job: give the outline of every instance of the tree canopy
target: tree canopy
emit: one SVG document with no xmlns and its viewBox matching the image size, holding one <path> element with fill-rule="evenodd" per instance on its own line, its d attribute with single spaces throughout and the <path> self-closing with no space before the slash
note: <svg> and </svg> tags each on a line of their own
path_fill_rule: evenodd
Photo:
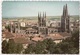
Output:
<svg viewBox="0 0 80 55">
<path fill-rule="evenodd" d="M 2 43 L 2 53 L 3 53 L 7 54 L 5 53 L 11 54 L 18 53 L 22 53 L 20 52 L 24 49 L 23 48 L 22 44 L 15 43 L 13 39 L 9 39 L 8 43 L 5 39 Z"/>
</svg>

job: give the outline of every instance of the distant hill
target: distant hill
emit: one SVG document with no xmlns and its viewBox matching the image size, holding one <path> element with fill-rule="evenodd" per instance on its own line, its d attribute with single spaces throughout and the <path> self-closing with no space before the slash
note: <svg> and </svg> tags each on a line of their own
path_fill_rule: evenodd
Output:
<svg viewBox="0 0 80 55">
<path fill-rule="evenodd" d="M 39 18 L 36 16 L 32 16 L 34 17 L 15 17 L 11 18 L 13 17 L 9 18 L 11 17 L 5 18 L 1 18 L 4 19 L 11 20 L 9 19 L 13 20 L 12 19 L 14 20 L 16 19 L 20 19 L 33 20 L 37 20 Z M 49 20 L 56 20 L 54 19 L 60 20 L 61 18 L 61 16 L 47 16 L 46 19 Z M 71 18 L 69 19 L 79 19 L 79 15 L 73 15 L 69 17 Z"/>
<path fill-rule="evenodd" d="M 75 19 L 79 19 L 79 15 L 73 15 L 75 16 L 70 16 L 70 17 Z"/>
</svg>

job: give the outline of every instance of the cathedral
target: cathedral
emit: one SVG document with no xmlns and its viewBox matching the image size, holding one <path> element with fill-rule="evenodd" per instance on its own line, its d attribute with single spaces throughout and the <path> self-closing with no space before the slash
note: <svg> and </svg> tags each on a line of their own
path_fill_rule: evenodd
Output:
<svg viewBox="0 0 80 55">
<path fill-rule="evenodd" d="M 43 12 L 43 14 L 41 14 L 41 12 L 38 13 L 38 25 L 36 26 L 38 29 L 35 29 L 31 26 L 29 28 L 24 27 L 27 29 L 23 30 L 20 28 L 21 27 L 20 22 L 16 21 L 13 22 L 14 24 L 12 24 L 10 26 L 11 27 L 11 34 L 13 31 L 14 33 L 26 33 L 26 34 L 29 34 L 29 33 L 31 34 L 31 33 L 34 34 L 35 33 L 35 34 L 44 35 L 47 36 L 48 34 L 52 34 L 59 31 L 59 32 L 66 32 L 69 33 L 70 32 L 70 18 L 68 14 L 67 4 L 63 7 L 63 15 L 61 16 L 61 20 L 60 23 L 61 25 L 59 26 L 59 25 L 57 25 L 58 23 L 53 24 L 54 25 L 53 27 L 52 26 L 47 26 L 46 22 L 48 21 L 46 20 L 46 12 Z M 24 24 L 21 23 L 22 25 Z M 54 26 L 56 26 L 55 28 Z M 25 25 L 27 26 L 26 24 Z M 56 25 L 57 25 L 57 26 Z M 58 26 L 59 26 L 59 27 Z"/>
<path fill-rule="evenodd" d="M 70 32 L 70 18 L 68 14 L 67 3 L 63 8 L 63 14 L 61 18 L 61 31 L 64 32 Z"/>
<path fill-rule="evenodd" d="M 44 11 L 42 17 L 40 12 L 39 14 L 38 12 L 38 30 L 39 34 L 45 34 L 46 35 L 48 31 L 47 32 L 46 20 L 46 11 L 44 14 Z"/>
</svg>

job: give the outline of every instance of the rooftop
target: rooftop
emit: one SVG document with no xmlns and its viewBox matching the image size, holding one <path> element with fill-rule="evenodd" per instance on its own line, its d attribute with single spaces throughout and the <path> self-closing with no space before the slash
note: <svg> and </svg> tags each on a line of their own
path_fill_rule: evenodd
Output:
<svg viewBox="0 0 80 55">
<path fill-rule="evenodd" d="M 28 44 L 32 41 L 29 40 L 25 37 L 18 37 L 14 38 L 15 43 L 27 44 Z"/>
<path fill-rule="evenodd" d="M 46 38 L 50 38 L 54 40 L 59 40 L 64 39 L 68 37 L 70 37 L 71 34 L 69 33 L 62 32 L 64 33 L 61 32 L 59 33 L 49 34 L 49 37 Z"/>
<path fill-rule="evenodd" d="M 42 41 L 44 39 L 40 37 L 35 37 L 33 38 L 32 39 L 32 40 L 37 41 Z"/>
<path fill-rule="evenodd" d="M 2 32 L 2 38 L 13 38 L 15 36 L 13 34 L 7 31 L 3 31 L 5 32 Z"/>
</svg>

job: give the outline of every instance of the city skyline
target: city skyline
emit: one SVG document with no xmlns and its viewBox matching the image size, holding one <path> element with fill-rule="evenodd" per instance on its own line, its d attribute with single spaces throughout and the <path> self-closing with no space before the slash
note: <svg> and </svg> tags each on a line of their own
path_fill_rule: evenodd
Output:
<svg viewBox="0 0 80 55">
<path fill-rule="evenodd" d="M 22 17 L 33 16 L 37 16 L 38 12 L 42 12 L 40 13 L 46 12 L 46 15 L 49 16 L 62 16 L 63 11 L 63 7 L 66 3 L 68 7 L 68 14 L 71 15 L 79 15 L 79 11 L 78 13 L 79 9 L 79 2 L 67 2 L 69 1 L 65 2 L 67 1 L 63 2 L 55 2 L 57 1 L 49 2 L 26 2 L 22 1 L 24 2 L 18 2 L 20 1 L 16 2 L 15 1 L 13 2 L 9 2 L 11 1 L 7 2 L 9 1 L 6 2 L 6 1 L 2 3 L 2 17 Z"/>
</svg>

